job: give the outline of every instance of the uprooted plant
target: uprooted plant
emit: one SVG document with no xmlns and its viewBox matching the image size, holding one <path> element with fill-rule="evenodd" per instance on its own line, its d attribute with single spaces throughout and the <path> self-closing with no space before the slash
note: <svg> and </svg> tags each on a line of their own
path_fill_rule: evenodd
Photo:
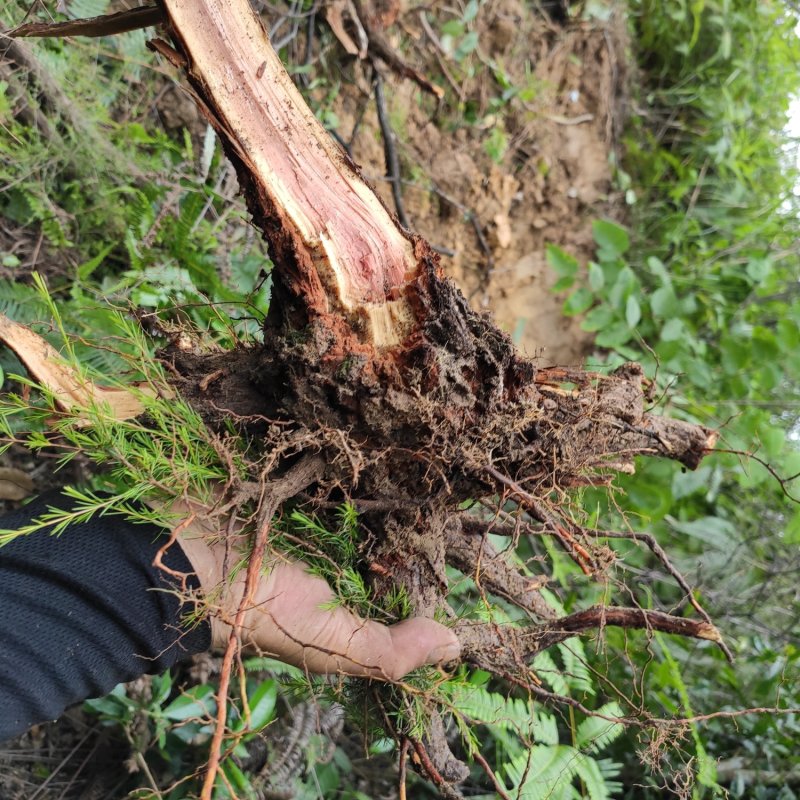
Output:
<svg viewBox="0 0 800 800">
<path fill-rule="evenodd" d="M 545 701 L 556 700 L 531 669 L 535 656 L 571 637 L 609 625 L 707 639 L 725 648 L 719 633 L 658 544 L 646 535 L 595 530 L 570 506 L 570 491 L 584 485 L 609 485 L 616 471 L 632 472 L 637 455 L 671 458 L 693 469 L 716 443 L 712 430 L 647 412 L 651 385 L 637 365 L 629 363 L 609 375 L 560 368 L 539 368 L 516 353 L 509 337 L 472 310 L 455 286 L 443 278 L 435 252 L 396 222 L 360 177 L 358 169 L 319 126 L 281 66 L 247 0 L 163 0 L 158 6 L 71 26 L 28 26 L 17 34 L 104 33 L 159 22 L 170 40 L 154 39 L 150 45 L 178 68 L 236 168 L 253 220 L 269 242 L 274 263 L 272 304 L 264 325 L 264 341 L 222 350 L 204 345 L 187 331 L 158 331 L 168 339 L 155 364 L 138 351 L 139 386 L 100 387 L 74 363 L 64 367 L 31 332 L 0 317 L 0 337 L 22 358 L 50 401 L 40 418 L 56 413 L 55 429 L 68 441 L 67 455 L 81 448 L 130 485 L 115 501 L 118 509 L 141 514 L 125 504 L 148 493 L 210 497 L 219 517 L 237 508 L 252 528 L 246 583 L 252 591 L 268 549 L 279 543 L 312 562 L 331 557 L 313 536 L 292 538 L 275 519 L 296 509 L 330 531 L 343 504 L 359 513 L 357 559 L 350 567 L 370 584 L 369 602 L 440 619 L 453 626 L 462 644 L 462 659 Z M 590 577 L 605 583 L 616 557 L 607 540 L 626 536 L 649 548 L 680 586 L 695 615 L 679 616 L 635 606 L 601 605 L 561 616 L 543 594 L 548 575 L 543 563 L 527 564 L 514 553 L 528 540 L 552 539 Z M 450 752 L 443 716 L 460 713 L 440 690 L 443 675 L 368 693 L 380 725 L 399 742 L 403 766 L 408 755 L 445 796 L 456 796 L 466 768 Z M 225 733 L 225 707 L 238 644 L 234 635 L 226 652 L 217 705 L 217 724 L 203 797 L 210 798 Z M 473 581 L 477 609 L 467 614 L 451 605 L 449 566 Z M 520 618 L 493 611 L 492 596 L 520 612 Z M 506 537 L 509 548 L 498 552 L 489 537 Z M 31 412 L 30 400 L 22 396 L 17 406 Z M 193 430 L 199 441 L 187 442 L 184 430 Z M 85 513 L 97 508 L 86 496 Z M 38 433 L 39 445 L 53 443 Z"/>
</svg>

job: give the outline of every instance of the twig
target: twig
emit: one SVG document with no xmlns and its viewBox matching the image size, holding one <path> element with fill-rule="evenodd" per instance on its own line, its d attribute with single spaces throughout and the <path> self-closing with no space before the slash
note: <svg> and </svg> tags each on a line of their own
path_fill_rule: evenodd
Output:
<svg viewBox="0 0 800 800">
<path fill-rule="evenodd" d="M 419 9 L 418 16 L 423 30 L 437 51 L 447 58 L 450 55 L 443 45 L 441 41 L 431 26 L 426 13 L 425 9 Z"/>
<path fill-rule="evenodd" d="M 475 293 L 485 287 L 489 277 L 494 270 L 494 256 L 484 233 L 483 228 L 477 214 L 470 208 L 449 195 L 435 184 L 431 184 L 430 191 L 450 205 L 459 210 L 475 232 L 475 236 L 478 241 L 478 246 L 483 254 L 486 264 L 486 268 L 481 278 L 481 282 L 477 289 L 467 298 L 471 300 Z"/>
<path fill-rule="evenodd" d="M 454 207 L 462 213 L 464 217 L 470 224 L 475 232 L 479 247 L 485 257 L 485 266 L 480 286 L 471 294 L 469 300 L 478 291 L 485 286 L 488 279 L 492 273 L 495 265 L 493 253 L 483 231 L 483 226 L 474 210 L 466 206 L 433 184 L 430 189 L 434 194 Z"/>
<path fill-rule="evenodd" d="M 400 748 L 398 767 L 398 796 L 399 800 L 406 800 L 406 768 L 407 756 L 410 743 L 408 737 L 403 737 Z"/>
<path fill-rule="evenodd" d="M 497 481 L 513 492 L 522 503 L 524 508 L 530 512 L 537 520 L 548 525 L 565 550 L 586 575 L 591 575 L 597 567 L 590 553 L 581 545 L 577 542 L 571 532 L 548 511 L 543 504 L 511 478 L 501 473 L 490 465 L 486 465 L 482 468 Z"/>
<path fill-rule="evenodd" d="M 549 691 L 533 685 L 525 685 L 510 676 L 506 675 L 502 677 L 508 678 L 521 685 L 545 703 L 556 703 L 569 706 L 583 714 L 613 723 L 618 723 L 643 729 L 650 727 L 670 727 L 678 725 L 688 725 L 706 722 L 717 719 L 734 719 L 739 717 L 760 714 L 781 715 L 779 716 L 800 714 L 800 708 L 796 707 L 783 708 L 771 707 L 752 707 L 744 709 L 725 711 L 719 711 L 688 717 L 670 719 L 661 717 L 648 717 L 643 719 L 638 717 L 615 717 L 593 711 L 576 699 Z"/>
<path fill-rule="evenodd" d="M 142 771 L 150 784 L 150 787 L 154 794 L 154 797 L 158 800 L 163 800 L 163 796 L 153 775 L 141 751 L 137 750 L 135 753 L 135 760 L 137 765 Z"/>
<path fill-rule="evenodd" d="M 46 779 L 29 798 L 29 800 L 35 800 L 40 796 L 72 758 L 80 749 L 94 732 L 93 729 L 89 729 L 60 763 L 47 777 Z"/>
<path fill-rule="evenodd" d="M 486 267 L 482 274 L 481 286 L 485 287 L 494 270 L 495 263 L 492 251 L 484 235 L 482 227 L 474 213 L 470 213 L 469 220 L 475 232 L 480 247 L 483 252 L 485 259 Z"/>
<path fill-rule="evenodd" d="M 235 655 L 240 647 L 242 630 L 246 612 L 251 608 L 257 585 L 260 579 L 262 566 L 272 519 L 280 503 L 308 486 L 324 468 L 321 458 L 310 456 L 303 459 L 280 480 L 263 486 L 260 502 L 260 508 L 256 524 L 256 532 L 248 564 L 243 595 L 239 604 L 230 633 L 223 658 L 217 695 L 217 712 L 206 774 L 201 792 L 201 800 L 211 800 L 221 755 L 221 749 L 226 727 L 228 692 Z"/>
<path fill-rule="evenodd" d="M 69 794 L 71 789 L 76 785 L 78 780 L 86 766 L 90 763 L 95 763 L 93 761 L 101 743 L 101 739 L 98 738 L 95 742 L 90 750 L 86 754 L 81 762 L 76 769 L 71 770 L 69 781 L 64 787 L 59 795 L 55 800 L 63 800 Z M 160 799 L 161 797 L 158 788 L 154 784 L 154 788 Z M 108 796 L 114 796 L 113 789 Z"/>
<path fill-rule="evenodd" d="M 501 800 L 512 800 L 509 796 L 486 760 L 479 751 L 476 750 L 473 755 L 475 759 L 482 767 L 494 785 L 496 793 L 500 796 Z"/>
<path fill-rule="evenodd" d="M 651 534 L 634 532 L 629 533 L 591 530 L 583 529 L 586 535 L 599 538 L 622 539 L 627 539 L 638 542 L 643 541 L 678 585 L 684 592 L 689 602 L 708 624 L 713 624 L 711 617 L 695 598 L 693 591 L 684 577 L 671 562 L 667 554 Z M 727 651 L 726 655 L 731 657 Z"/>
<path fill-rule="evenodd" d="M 287 14 L 281 14 L 277 22 L 271 26 L 269 34 L 271 44 L 275 47 L 275 42 L 277 34 L 286 22 L 290 19 L 297 25 L 303 18 L 313 18 L 316 14 L 319 8 L 320 4 L 319 0 L 315 0 L 311 8 L 303 11 L 299 10 L 300 3 L 295 0 L 293 0 L 292 4 Z"/>
<path fill-rule="evenodd" d="M 353 125 L 346 148 L 350 154 L 367 109 L 368 102 L 366 101 L 360 103 Z"/>
<path fill-rule="evenodd" d="M 689 201 L 684 217 L 685 222 L 690 217 L 698 200 L 707 171 L 711 160 L 707 157 L 704 162 L 698 175 L 697 181 Z"/>
<path fill-rule="evenodd" d="M 303 62 L 303 66 L 306 68 L 310 67 L 313 59 L 313 48 L 315 32 L 317 8 L 318 4 L 315 2 L 312 8 L 308 13 L 306 25 L 306 31 L 305 50 Z M 310 86 L 310 81 L 308 73 L 304 70 L 297 73 L 296 78 L 299 83 L 306 89 Z"/>
<path fill-rule="evenodd" d="M 405 210 L 402 197 L 400 165 L 395 143 L 395 135 L 392 129 L 387 110 L 382 78 L 378 69 L 373 64 L 373 83 L 377 114 L 384 144 L 384 151 L 386 171 L 389 178 L 396 211 L 400 223 L 407 229 L 411 229 Z"/>
<path fill-rule="evenodd" d="M 167 574 L 181 581 L 181 592 L 186 593 L 187 589 L 186 583 L 190 573 L 179 572 L 173 569 L 164 564 L 163 559 L 167 552 L 177 540 L 180 534 L 184 532 L 193 523 L 196 518 L 196 514 L 192 513 L 172 530 L 167 542 L 159 548 L 153 560 L 152 565 Z"/>
<path fill-rule="evenodd" d="M 89 18 L 50 23 L 29 23 L 21 25 L 7 32 L 8 37 L 58 37 L 75 36 L 98 37 L 113 35 L 162 24 L 166 19 L 163 10 L 158 6 L 145 6 L 107 15 L 102 15 Z"/>
<path fill-rule="evenodd" d="M 765 460 L 751 452 L 733 449 L 715 448 L 712 452 L 719 453 L 725 453 L 745 457 L 755 461 L 767 470 L 772 477 L 777 481 L 784 495 L 794 503 L 800 504 L 800 499 L 792 494 L 785 486 L 800 477 L 800 472 L 785 478 L 782 478 L 775 469 Z"/>
<path fill-rule="evenodd" d="M 441 245 L 431 244 L 431 249 L 438 254 L 443 255 L 449 257 L 453 257 L 456 255 L 456 251 L 450 248 Z"/>
<path fill-rule="evenodd" d="M 419 72 L 404 61 L 391 46 L 380 31 L 369 25 L 368 16 L 364 12 L 360 0 L 352 0 L 356 11 L 356 15 L 359 19 L 353 22 L 361 25 L 366 33 L 369 54 L 380 59 L 395 73 L 414 82 L 424 91 L 431 94 L 439 100 L 445 95 L 443 89 L 437 85 L 432 83 Z"/>
<path fill-rule="evenodd" d="M 408 737 L 423 768 L 431 780 L 438 788 L 442 797 L 446 800 L 464 800 L 462 794 L 446 781 L 433 764 L 427 751 L 423 744 L 418 740 Z"/>
</svg>

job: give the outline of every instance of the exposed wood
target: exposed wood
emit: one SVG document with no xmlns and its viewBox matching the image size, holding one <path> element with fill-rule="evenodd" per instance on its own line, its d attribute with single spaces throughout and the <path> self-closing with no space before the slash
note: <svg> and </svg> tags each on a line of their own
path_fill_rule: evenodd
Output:
<svg viewBox="0 0 800 800">
<path fill-rule="evenodd" d="M 100 386 L 86 379 L 61 356 L 47 341 L 27 327 L 13 321 L 0 312 L 0 343 L 10 348 L 24 364 L 32 377 L 51 394 L 57 406 L 65 412 L 77 411 L 82 416 L 90 406 L 106 403 L 115 419 L 127 419 L 141 414 L 143 410 L 142 402 L 134 393 L 123 388 Z M 141 387 L 140 393 L 152 393 L 152 387 Z"/>
<path fill-rule="evenodd" d="M 266 31 L 246 0 L 163 0 L 172 28 L 189 64 L 188 76 L 211 111 L 212 119 L 249 170 L 254 191 L 281 229 L 292 241 L 272 242 L 285 268 L 295 261 L 293 292 L 303 295 L 307 307 L 318 314 L 340 313 L 371 342 L 380 347 L 399 345 L 412 327 L 412 313 L 401 292 L 405 284 L 416 277 L 418 270 L 413 241 L 405 235 L 359 173 L 356 167 L 315 118 L 272 49 Z"/>
</svg>

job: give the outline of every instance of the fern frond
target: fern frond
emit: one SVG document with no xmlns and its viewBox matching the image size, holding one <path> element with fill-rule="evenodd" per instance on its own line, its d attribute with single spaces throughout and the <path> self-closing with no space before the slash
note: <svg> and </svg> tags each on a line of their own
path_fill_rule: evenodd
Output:
<svg viewBox="0 0 800 800">
<path fill-rule="evenodd" d="M 555 694 L 569 695 L 569 684 L 562 673 L 561 669 L 557 666 L 553 657 L 548 651 L 542 651 L 535 656 L 532 666 L 536 674 Z"/>
<path fill-rule="evenodd" d="M 520 800 L 572 800 L 572 781 L 578 771 L 581 754 L 572 747 L 565 745 L 552 746 L 536 745 L 527 752 L 522 754 L 505 766 L 506 773 L 513 785 L 513 795 Z"/>
<path fill-rule="evenodd" d="M 624 787 L 621 781 L 616 780 L 621 772 L 621 765 L 615 761 L 609 758 L 595 759 L 610 794 L 613 797 L 619 796 L 622 792 Z"/>
<path fill-rule="evenodd" d="M 45 308 L 37 289 L 29 285 L 0 279 L 0 313 L 17 322 L 28 325 L 42 319 Z"/>
<path fill-rule="evenodd" d="M 534 712 L 532 703 L 519 698 L 513 698 L 489 691 L 483 687 L 470 684 L 453 685 L 450 696 L 453 705 L 465 716 L 476 722 L 503 729 L 513 729 L 521 738 L 532 738 L 544 744 L 557 744 L 559 740 L 556 720 L 551 714 Z"/>
<path fill-rule="evenodd" d="M 580 752 L 576 758 L 576 772 L 583 785 L 584 791 L 584 796 L 588 796 L 592 800 L 609 800 L 612 795 L 608 784 L 596 760 Z"/>
<path fill-rule="evenodd" d="M 577 727 L 575 737 L 576 745 L 580 750 L 596 753 L 615 740 L 624 731 L 624 724 L 617 722 L 611 722 L 598 716 L 592 716 L 583 720 Z M 623 712 L 618 702 L 612 701 L 597 709 L 597 714 L 609 717 L 623 717 Z"/>
<path fill-rule="evenodd" d="M 580 639 L 573 639 L 558 645 L 558 650 L 564 666 L 563 674 L 571 690 L 591 695 L 595 695 L 595 688 L 588 666 L 583 643 Z"/>
</svg>

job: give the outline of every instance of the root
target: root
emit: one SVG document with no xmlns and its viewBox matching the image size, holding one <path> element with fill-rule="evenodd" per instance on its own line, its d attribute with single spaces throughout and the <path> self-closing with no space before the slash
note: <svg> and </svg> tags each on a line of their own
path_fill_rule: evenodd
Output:
<svg viewBox="0 0 800 800">
<path fill-rule="evenodd" d="M 476 521 L 454 517 L 445 529 L 446 562 L 474 579 L 476 585 L 541 619 L 552 619 L 556 614 L 543 598 L 539 590 L 548 580 L 542 576 L 534 578 L 522 575 L 509 561 L 506 557 L 495 550 L 485 537 L 489 530 L 485 525 L 481 536 L 465 534 L 465 528 Z"/>
<path fill-rule="evenodd" d="M 234 665 L 234 660 L 242 645 L 242 634 L 246 613 L 252 608 L 254 595 L 260 578 L 272 520 L 279 505 L 306 488 L 322 474 L 325 465 L 318 457 L 306 456 L 284 476 L 270 483 L 264 483 L 259 499 L 259 509 L 256 521 L 256 531 L 248 563 L 244 591 L 233 622 L 223 658 L 217 695 L 217 714 L 209 754 L 209 758 L 201 793 L 201 800 L 211 800 L 221 757 L 222 745 L 226 729 L 228 693 Z"/>
<path fill-rule="evenodd" d="M 464 800 L 463 796 L 442 773 L 443 771 L 452 775 L 454 774 L 447 769 L 453 757 L 445 743 L 443 750 L 445 763 L 444 768 L 434 763 L 426 747 L 419 741 L 415 739 L 409 739 L 414 750 L 417 759 L 427 777 L 438 789 L 441 796 L 447 800 Z M 456 777 L 460 775 L 462 781 L 465 775 L 464 771 L 456 768 L 454 772 Z"/>
<path fill-rule="evenodd" d="M 363 550 L 365 569 L 378 598 L 402 586 L 416 614 L 452 619 L 466 661 L 546 698 L 529 666 L 538 653 L 569 638 L 612 626 L 706 639 L 726 649 L 720 635 L 662 549 L 651 537 L 629 534 L 646 544 L 671 574 L 701 616 L 699 620 L 644 609 L 620 607 L 590 608 L 558 619 L 540 592 L 547 580 L 545 575 L 530 576 L 508 556 L 498 553 L 488 541 L 489 532 L 508 536 L 513 548 L 521 535 L 554 537 L 588 577 L 601 578 L 617 556 L 597 542 L 605 533 L 582 526 L 566 515 L 567 488 L 579 481 L 594 482 L 614 465 L 631 464 L 638 453 L 668 455 L 689 463 L 715 440 L 713 432 L 693 428 L 688 441 L 676 440 L 681 428 L 663 425 L 644 413 L 647 385 L 640 372 L 630 367 L 608 377 L 553 370 L 544 377 L 514 356 L 505 339 L 493 333 L 483 318 L 469 315 L 447 284 L 441 284 L 433 283 L 420 297 L 426 306 L 435 296 L 440 317 L 429 324 L 427 340 L 414 355 L 403 355 L 405 375 L 416 391 L 398 389 L 396 364 L 330 353 L 319 345 L 333 340 L 314 322 L 303 337 L 273 336 L 265 348 L 226 355 L 229 371 L 215 383 L 226 397 L 226 384 L 235 388 L 236 403 L 261 407 L 262 416 L 237 418 L 245 436 L 264 436 L 265 419 L 271 420 L 270 448 L 290 439 L 318 449 L 326 463 L 325 484 L 338 489 L 302 498 L 311 511 L 324 515 L 346 498 L 360 511 L 364 530 L 373 532 Z M 532 622 L 523 628 L 460 620 L 448 601 L 448 565 L 473 579 L 479 592 L 504 599 L 529 613 Z M 169 356 L 178 387 L 210 421 L 217 418 L 220 406 L 211 409 L 199 383 L 220 368 L 222 356 L 201 359 L 174 351 Z M 428 743 L 412 749 L 419 765 L 436 785 L 465 774 L 433 725 Z M 495 513 L 487 522 L 458 509 L 463 501 L 477 499 Z M 465 314 L 463 339 L 444 337 L 450 315 Z M 313 542 L 293 541 L 318 557 Z M 242 375 L 250 375 L 247 392 L 241 392 Z M 418 363 L 434 366 L 424 374 Z M 449 402 L 437 400 L 449 389 Z M 557 378 L 574 385 L 565 390 Z"/>
<path fill-rule="evenodd" d="M 523 628 L 496 625 L 465 620 L 457 623 L 455 629 L 462 644 L 462 658 L 483 669 L 512 672 L 531 662 L 538 653 L 579 634 L 594 630 L 600 631 L 607 625 L 629 629 L 641 629 L 706 640 L 721 644 L 722 638 L 717 628 L 707 622 L 674 616 L 663 612 L 636 608 L 596 606 L 555 620 L 549 623 Z"/>
<path fill-rule="evenodd" d="M 492 466 L 487 465 L 484 470 L 502 486 L 511 490 L 518 500 L 522 501 L 524 509 L 530 513 L 538 521 L 545 524 L 549 532 L 558 538 L 565 550 L 586 575 L 592 575 L 596 568 L 591 556 L 587 550 L 575 541 L 575 537 L 566 528 L 566 523 L 559 521 L 547 507 L 523 489 L 514 481 L 501 473 Z"/>
</svg>

